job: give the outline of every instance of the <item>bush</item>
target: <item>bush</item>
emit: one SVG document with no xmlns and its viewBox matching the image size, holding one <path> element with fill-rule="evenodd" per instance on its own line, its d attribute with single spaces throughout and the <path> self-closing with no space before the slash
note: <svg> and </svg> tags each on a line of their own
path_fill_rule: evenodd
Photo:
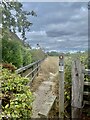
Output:
<svg viewBox="0 0 90 120">
<path fill-rule="evenodd" d="M 22 48 L 22 52 L 23 60 L 23 66 L 30 64 L 32 61 L 32 57 L 30 51 L 30 49 L 24 48 Z"/>
<path fill-rule="evenodd" d="M 30 89 L 29 86 L 26 86 L 29 81 L 29 79 L 27 78 L 22 77 L 16 74 L 17 73 L 12 73 L 8 70 L 4 68 L 3 70 L 2 68 L 2 73 L 0 79 L 1 85 L 1 89 L 2 93 L 0 93 L 0 98 L 2 98 L 2 112 L 0 116 L 1 119 L 3 117 L 4 119 L 8 118 L 9 119 L 13 118 L 11 119 L 19 118 L 23 119 L 26 118 L 30 118 L 32 114 L 32 107 L 33 97 L 31 91 L 30 93 Z"/>
<path fill-rule="evenodd" d="M 11 32 L 3 30 L 5 31 L 3 31 L 2 44 L 2 61 L 7 63 L 11 63 L 17 67 L 18 68 L 22 66 L 24 66 L 30 64 L 32 61 L 32 56 L 31 58 L 30 48 L 24 46 L 22 42 L 17 36 L 18 35 L 13 34 L 15 33 L 12 34 Z"/>
<path fill-rule="evenodd" d="M 10 72 L 14 72 L 16 69 L 16 67 L 14 65 L 6 63 L 2 63 L 4 64 L 1 64 L 2 68 L 7 68 L 7 69 L 12 71 Z"/>
<path fill-rule="evenodd" d="M 45 53 L 41 50 L 43 49 L 33 49 L 29 52 L 31 52 L 33 62 L 34 61 L 40 60 L 44 58 L 45 58 Z"/>
<path fill-rule="evenodd" d="M 22 51 L 21 50 L 21 46 L 19 42 L 13 40 L 13 41 L 7 38 L 6 40 L 6 37 L 3 37 L 2 40 L 2 60 L 5 62 L 11 63 L 15 65 L 15 66 L 19 68 L 21 65 L 22 67 L 23 62 Z"/>
</svg>

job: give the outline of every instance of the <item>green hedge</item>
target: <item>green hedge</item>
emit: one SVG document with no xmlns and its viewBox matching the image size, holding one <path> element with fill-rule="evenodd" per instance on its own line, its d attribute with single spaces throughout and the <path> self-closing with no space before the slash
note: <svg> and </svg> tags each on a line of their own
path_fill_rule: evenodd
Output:
<svg viewBox="0 0 90 120">
<path fill-rule="evenodd" d="M 2 58 L 4 62 L 12 63 L 13 64 L 17 67 L 18 67 L 22 66 L 23 62 L 23 58 L 22 54 L 21 47 L 20 43 L 16 41 L 9 40 L 5 38 L 3 38 L 2 41 Z"/>
<path fill-rule="evenodd" d="M 19 37 L 17 40 L 17 36 L 16 38 L 15 36 L 11 34 L 13 36 L 10 37 L 9 33 L 6 32 L 6 34 L 5 32 L 2 38 L 2 61 L 7 63 L 11 63 L 17 67 L 18 68 L 22 66 L 24 66 L 29 64 L 32 62 L 31 51 L 30 53 L 30 48 L 25 47 L 19 39 L 18 41 Z"/>
<path fill-rule="evenodd" d="M 0 79 L 0 83 L 2 83 L 1 86 L 2 86 L 1 89 L 2 92 L 0 94 L 0 100 L 2 97 L 2 113 L 0 115 L 0 119 L 2 118 L 6 119 L 4 118 L 12 119 L 10 118 L 15 119 L 19 118 L 23 119 L 30 118 L 32 114 L 32 107 L 33 97 L 31 92 L 30 91 L 30 87 L 28 86 L 26 86 L 29 81 L 29 79 L 27 78 L 22 77 L 18 75 L 15 73 L 10 72 L 10 70 L 8 70 L 4 68 L 3 67 L 2 72 Z"/>
</svg>

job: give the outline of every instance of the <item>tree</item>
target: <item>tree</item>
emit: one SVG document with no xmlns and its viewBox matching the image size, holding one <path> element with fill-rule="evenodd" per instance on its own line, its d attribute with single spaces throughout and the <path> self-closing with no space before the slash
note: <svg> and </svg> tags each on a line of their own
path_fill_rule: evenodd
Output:
<svg viewBox="0 0 90 120">
<path fill-rule="evenodd" d="M 2 23 L 1 23 L 3 28 L 8 29 L 13 32 L 15 33 L 16 31 L 21 32 L 24 43 L 26 39 L 25 32 L 30 30 L 30 26 L 33 24 L 28 20 L 28 16 L 30 15 L 35 16 L 37 16 L 35 12 L 34 11 L 28 12 L 23 10 L 23 6 L 22 3 L 18 2 L 7 2 L 4 0 L 3 1 L 1 7 L 0 5 L 0 9 L 2 12 L 1 16 L 2 14 Z"/>
</svg>

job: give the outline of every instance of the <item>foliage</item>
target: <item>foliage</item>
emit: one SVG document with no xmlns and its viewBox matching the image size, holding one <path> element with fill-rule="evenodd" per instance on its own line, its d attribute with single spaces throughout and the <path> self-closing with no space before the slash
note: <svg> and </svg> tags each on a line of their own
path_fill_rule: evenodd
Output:
<svg viewBox="0 0 90 120">
<path fill-rule="evenodd" d="M 64 90 L 65 96 L 65 103 L 67 101 L 69 106 L 71 104 L 71 80 L 72 82 L 71 73 L 72 65 L 72 61 L 78 58 L 79 60 L 80 58 L 81 63 L 86 67 L 84 68 L 88 68 L 88 52 L 87 51 L 82 53 L 80 52 L 79 52 L 71 54 L 70 53 L 66 54 L 65 55 L 65 92 Z M 68 108 L 69 108 L 72 106 L 70 106 L 68 107 L 67 106 L 67 110 L 68 112 Z M 86 78 L 88 80 L 89 80 L 87 76 Z M 69 112 L 70 114 L 70 109 Z"/>
<path fill-rule="evenodd" d="M 12 73 L 8 70 L 6 69 L 2 69 L 2 72 L 0 80 L 1 82 L 1 87 L 2 85 L 1 90 L 2 92 L 0 96 L 1 96 L 0 98 L 2 98 L 2 112 L 0 116 L 0 117 L 12 119 L 15 118 L 13 119 L 18 118 L 30 118 L 32 113 L 32 104 L 33 100 L 32 93 L 31 94 L 29 86 L 26 86 L 29 81 L 29 79 L 27 78 L 22 77 L 16 74 L 17 73 Z"/>
<path fill-rule="evenodd" d="M 29 48 L 22 48 L 23 61 L 23 66 L 30 64 L 32 61 L 32 56 Z"/>
<path fill-rule="evenodd" d="M 4 63 L 0 66 L 2 66 L 2 68 L 6 68 L 12 72 L 13 72 L 17 69 L 16 68 L 14 65 L 6 63 Z"/>
<path fill-rule="evenodd" d="M 21 46 L 20 42 L 19 42 L 15 40 L 13 40 L 9 38 L 5 35 L 4 37 L 3 35 L 2 42 L 2 60 L 5 62 L 11 63 L 15 65 L 17 67 L 18 67 L 22 66 L 23 62 L 22 51 L 21 50 Z"/>
<path fill-rule="evenodd" d="M 10 32 L 7 30 L 3 29 L 4 33 L 3 32 L 2 43 L 2 58 L 3 62 L 10 63 L 12 63 L 14 65 L 18 68 L 25 65 L 29 64 L 33 61 L 32 60 L 30 49 L 28 46 L 24 46 L 22 42 L 17 36 L 18 35 L 13 34 L 15 33 Z"/>
<path fill-rule="evenodd" d="M 52 52 L 48 52 L 46 53 L 50 56 L 59 56 L 60 53 L 59 52 L 51 51 Z"/>
<path fill-rule="evenodd" d="M 45 58 L 45 53 L 41 50 L 43 49 L 33 49 L 30 51 L 32 56 L 32 61 L 35 61 L 40 60 L 44 58 Z"/>
<path fill-rule="evenodd" d="M 27 40 L 26 39 L 26 38 L 25 34 L 27 30 L 28 31 L 30 30 L 30 26 L 33 24 L 28 20 L 28 17 L 29 15 L 36 16 L 36 13 L 34 11 L 28 12 L 23 10 L 23 4 L 19 2 L 13 2 L 15 1 L 11 2 L 6 2 L 6 0 L 3 0 L 2 5 L 0 7 L 0 11 L 2 11 L 1 17 L 2 15 L 2 21 L 1 23 L 3 28 L 8 29 L 13 32 L 15 33 L 17 30 L 18 28 L 18 32 L 21 32 L 22 34 L 23 41 Z"/>
</svg>

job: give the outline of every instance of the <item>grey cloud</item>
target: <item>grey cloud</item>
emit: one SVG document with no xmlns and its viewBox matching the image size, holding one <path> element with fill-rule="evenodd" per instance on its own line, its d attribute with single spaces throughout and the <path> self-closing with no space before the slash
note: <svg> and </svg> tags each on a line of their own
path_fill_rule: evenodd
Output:
<svg viewBox="0 0 90 120">
<path fill-rule="evenodd" d="M 88 18 L 87 3 L 82 2 L 77 3 L 71 2 L 63 3 L 65 2 L 57 3 L 44 3 L 40 2 L 42 3 L 26 3 L 24 6 L 25 9 L 28 10 L 32 10 L 32 9 L 36 11 L 37 13 L 37 17 L 30 17 L 29 20 L 33 22 L 33 26 L 31 28 L 31 32 L 29 33 L 27 33 L 28 40 L 32 46 L 34 46 L 38 43 L 41 44 L 42 47 L 46 48 L 46 50 L 57 50 L 61 51 L 68 50 L 78 50 L 87 49 L 88 33 Z M 45 34 L 42 34 L 39 32 L 44 31 L 45 31 Z M 35 31 L 35 33 L 32 32 Z"/>
<path fill-rule="evenodd" d="M 46 32 L 48 36 L 53 37 L 59 37 L 64 36 L 73 35 L 74 33 L 73 32 L 65 31 L 48 31 Z"/>
</svg>

